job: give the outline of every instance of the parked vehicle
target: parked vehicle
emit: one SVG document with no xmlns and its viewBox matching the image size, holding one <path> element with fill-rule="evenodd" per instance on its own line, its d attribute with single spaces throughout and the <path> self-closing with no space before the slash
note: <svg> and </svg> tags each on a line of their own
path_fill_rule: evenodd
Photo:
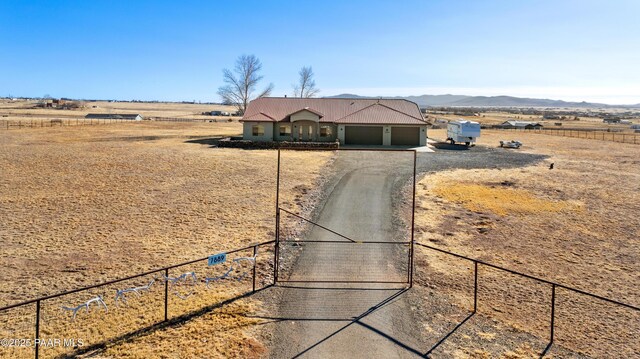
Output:
<svg viewBox="0 0 640 359">
<path fill-rule="evenodd" d="M 464 143 L 468 146 L 476 142 L 477 137 L 480 137 L 481 126 L 478 122 L 463 120 L 456 120 L 454 121 L 450 121 L 447 126 L 447 141 L 450 141 L 452 145 L 457 142 Z"/>
<path fill-rule="evenodd" d="M 522 143 L 518 141 L 514 140 L 508 141 L 502 141 L 501 139 L 500 143 L 500 147 L 509 148 L 515 148 L 517 149 L 521 147 L 522 145 Z"/>
</svg>

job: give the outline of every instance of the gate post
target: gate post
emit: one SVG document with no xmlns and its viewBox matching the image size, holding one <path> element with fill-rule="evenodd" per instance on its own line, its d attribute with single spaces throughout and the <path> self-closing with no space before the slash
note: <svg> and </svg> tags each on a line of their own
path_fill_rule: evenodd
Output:
<svg viewBox="0 0 640 359">
<path fill-rule="evenodd" d="M 415 208 L 416 186 L 416 169 L 417 155 L 417 151 L 413 150 L 413 174 L 412 203 L 412 207 L 411 230 L 411 239 L 409 253 L 409 264 L 408 273 L 409 277 L 408 280 L 410 289 L 413 285 L 413 281 L 414 259 L 414 243 L 415 221 Z"/>
<path fill-rule="evenodd" d="M 276 195 L 275 222 L 275 235 L 274 258 L 274 286 L 277 282 L 278 278 L 279 254 L 279 240 L 280 218 L 279 198 L 280 182 L 281 155 L 280 149 L 277 149 L 277 165 L 276 188 Z"/>
</svg>

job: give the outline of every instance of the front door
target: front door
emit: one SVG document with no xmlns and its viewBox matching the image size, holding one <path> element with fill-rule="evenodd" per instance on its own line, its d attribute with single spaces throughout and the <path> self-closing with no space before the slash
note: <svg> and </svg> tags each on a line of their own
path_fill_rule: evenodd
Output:
<svg viewBox="0 0 640 359">
<path fill-rule="evenodd" d="M 309 141 L 313 139 L 313 129 L 311 125 L 299 125 L 298 131 L 298 138 L 302 141 Z"/>
</svg>

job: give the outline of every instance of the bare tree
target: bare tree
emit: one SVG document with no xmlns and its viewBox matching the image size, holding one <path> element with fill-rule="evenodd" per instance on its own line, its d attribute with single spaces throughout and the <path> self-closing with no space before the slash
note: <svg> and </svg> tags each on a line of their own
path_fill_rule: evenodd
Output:
<svg viewBox="0 0 640 359">
<path fill-rule="evenodd" d="M 318 94 L 320 90 L 316 88 L 315 80 L 313 78 L 314 74 L 311 66 L 307 67 L 303 66 L 299 72 L 299 82 L 293 85 L 294 91 L 294 96 L 302 98 L 309 98 L 313 97 Z"/>
<path fill-rule="evenodd" d="M 249 102 L 254 99 L 267 96 L 273 91 L 273 84 L 271 83 L 261 92 L 257 96 L 253 96 L 258 82 L 264 77 L 258 74 L 262 67 L 260 60 L 255 55 L 243 55 L 237 58 L 233 71 L 226 69 L 223 70 L 223 80 L 225 85 L 219 88 L 217 92 L 225 104 L 233 105 L 237 106 L 239 112 L 243 114 L 245 111 Z"/>
</svg>

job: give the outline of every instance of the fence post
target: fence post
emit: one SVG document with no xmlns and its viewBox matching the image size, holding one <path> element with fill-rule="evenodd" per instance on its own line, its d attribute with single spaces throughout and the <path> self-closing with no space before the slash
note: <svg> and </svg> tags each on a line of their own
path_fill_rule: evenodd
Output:
<svg viewBox="0 0 640 359">
<path fill-rule="evenodd" d="M 477 311 L 477 298 L 478 278 L 478 262 L 476 261 L 474 261 L 474 298 L 473 313 L 476 313 Z"/>
<path fill-rule="evenodd" d="M 256 290 L 256 275 L 257 257 L 256 258 L 257 251 L 257 245 L 253 247 L 253 254 L 254 260 L 253 273 L 253 277 L 252 292 L 255 292 Z"/>
<path fill-rule="evenodd" d="M 33 339 L 39 339 L 40 325 L 40 316 L 41 304 L 40 300 L 36 300 L 36 309 L 35 334 L 35 338 Z M 38 359 L 39 357 L 39 345 L 38 343 L 34 343 L 35 347 L 35 358 Z"/>
<path fill-rule="evenodd" d="M 164 298 L 164 321 L 166 322 L 168 319 L 168 269 L 165 269 L 165 279 Z"/>
<path fill-rule="evenodd" d="M 554 334 L 555 314 L 555 305 L 556 289 L 556 285 L 552 283 L 552 299 L 551 318 L 550 339 L 550 344 L 552 344 L 554 340 Z"/>
</svg>

